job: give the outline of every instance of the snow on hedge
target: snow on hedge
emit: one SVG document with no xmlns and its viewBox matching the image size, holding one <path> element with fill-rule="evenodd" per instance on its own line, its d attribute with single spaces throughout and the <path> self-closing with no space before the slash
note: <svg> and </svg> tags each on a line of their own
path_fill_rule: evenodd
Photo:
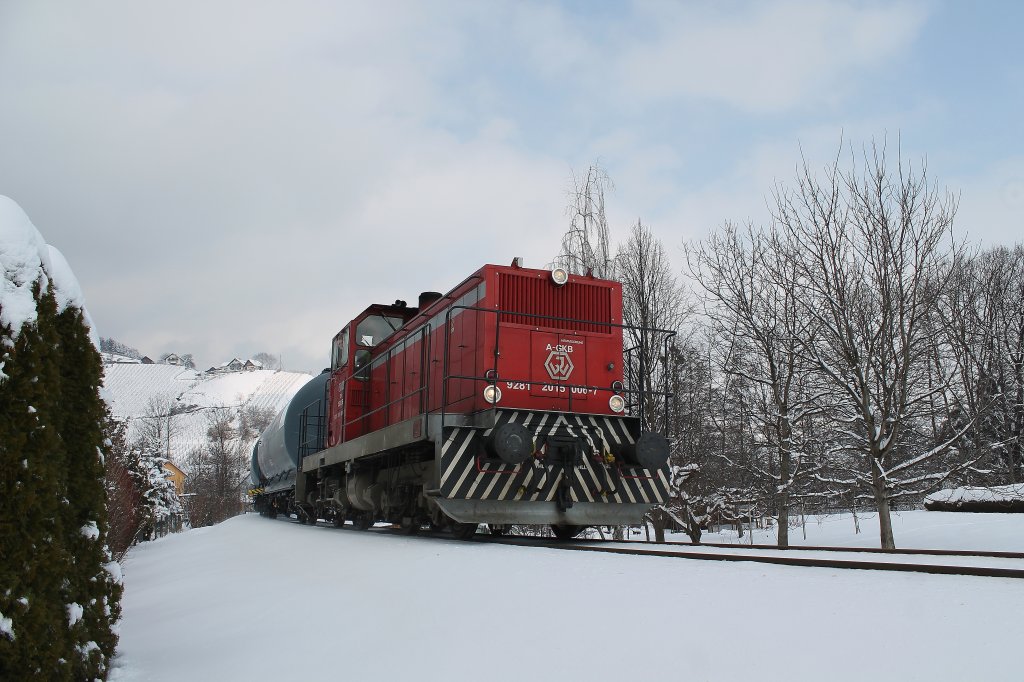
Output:
<svg viewBox="0 0 1024 682">
<path fill-rule="evenodd" d="M 991 487 L 954 487 L 934 492 L 925 499 L 925 508 L 936 511 L 941 511 L 953 509 L 969 509 L 973 507 L 985 511 L 996 511 L 1001 507 L 1016 510 L 1024 505 L 1024 483 L 1015 483 L 1011 485 L 995 485 Z"/>
<path fill-rule="evenodd" d="M 925 500 L 926 507 L 929 503 L 938 503 L 956 505 L 967 503 L 1003 503 L 1024 502 L 1024 484 L 1015 484 L 1011 485 L 988 487 L 965 487 L 940 490 L 927 496 Z"/>
<path fill-rule="evenodd" d="M 60 313 L 72 306 L 83 309 L 94 343 L 98 348 L 98 337 L 84 307 L 84 297 L 80 286 L 66 260 L 60 251 L 48 244 L 19 205 L 8 197 L 0 195 L 0 270 L 4 271 L 0 283 L 0 327 L 9 328 L 11 337 L 17 338 L 25 326 L 35 323 L 37 316 L 33 287 L 37 280 L 44 287 L 52 287 Z"/>
</svg>

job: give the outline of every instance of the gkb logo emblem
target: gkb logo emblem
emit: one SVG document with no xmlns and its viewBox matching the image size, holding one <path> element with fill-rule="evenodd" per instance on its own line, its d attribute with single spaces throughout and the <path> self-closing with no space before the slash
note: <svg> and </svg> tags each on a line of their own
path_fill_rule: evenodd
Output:
<svg viewBox="0 0 1024 682">
<path fill-rule="evenodd" d="M 574 369 L 570 354 L 571 348 L 567 349 L 559 347 L 555 347 L 550 353 L 544 364 L 545 368 L 552 380 L 567 381 Z"/>
</svg>

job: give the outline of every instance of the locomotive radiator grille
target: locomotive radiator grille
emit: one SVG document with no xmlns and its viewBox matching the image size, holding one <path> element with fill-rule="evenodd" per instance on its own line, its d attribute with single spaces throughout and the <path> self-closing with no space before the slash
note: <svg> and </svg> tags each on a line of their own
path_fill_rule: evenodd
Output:
<svg viewBox="0 0 1024 682">
<path fill-rule="evenodd" d="M 543 326 L 555 329 L 587 332 L 608 333 L 612 331 L 611 326 L 586 322 L 611 320 L 612 290 L 607 286 L 578 282 L 562 287 L 552 286 L 549 280 L 534 276 L 512 273 L 498 272 L 499 309 L 507 312 L 501 314 L 500 322 L 527 325 L 537 325 L 540 319 L 534 316 L 574 319 L 544 319 Z"/>
<path fill-rule="evenodd" d="M 651 472 L 638 467 L 607 465 L 591 456 L 584 457 L 579 465 L 573 467 L 551 466 L 532 458 L 517 466 L 487 459 L 483 455 L 482 439 L 490 432 L 471 428 L 454 427 L 447 431 L 442 446 L 440 461 L 440 490 L 442 497 L 453 499 L 554 502 L 567 472 L 570 477 L 568 488 L 571 502 L 590 502 L 659 504 L 668 498 L 668 479 L 664 468 Z M 635 438 L 621 420 L 600 416 L 521 412 L 499 413 L 496 425 L 512 421 L 521 423 L 534 433 L 539 442 L 546 436 L 566 435 L 581 438 L 599 455 L 608 451 L 613 444 L 634 442 Z"/>
</svg>

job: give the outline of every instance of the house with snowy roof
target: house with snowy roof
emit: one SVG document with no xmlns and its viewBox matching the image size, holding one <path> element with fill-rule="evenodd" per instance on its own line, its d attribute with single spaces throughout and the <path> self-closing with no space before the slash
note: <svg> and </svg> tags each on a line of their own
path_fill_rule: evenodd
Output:
<svg viewBox="0 0 1024 682">
<path fill-rule="evenodd" d="M 245 360 L 244 362 L 237 358 L 232 358 L 231 360 L 215 367 L 210 367 L 205 373 L 212 374 L 247 371 L 254 371 L 263 369 L 263 363 L 252 359 Z"/>
</svg>

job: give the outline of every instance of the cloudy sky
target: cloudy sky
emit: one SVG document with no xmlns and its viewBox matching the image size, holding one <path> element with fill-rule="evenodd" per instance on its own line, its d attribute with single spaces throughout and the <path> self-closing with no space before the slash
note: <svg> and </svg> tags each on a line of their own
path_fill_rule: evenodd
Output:
<svg viewBox="0 0 1024 682">
<path fill-rule="evenodd" d="M 332 334 L 370 302 L 413 301 L 421 290 L 446 290 L 481 265 L 524 256 L 527 265 L 543 267 L 558 251 L 571 175 L 599 159 L 616 185 L 607 205 L 616 241 L 640 217 L 676 256 L 684 239 L 698 238 L 728 219 L 766 222 L 765 198 L 776 182 L 792 179 L 801 151 L 822 166 L 845 140 L 898 139 L 906 157 L 926 157 L 931 177 L 962 195 L 956 228 L 976 243 L 1009 245 L 1019 240 L 1024 196 L 1024 59 L 1019 43 L 1024 4 L 1015 2 L 509 2 L 149 2 L 136 0 L 69 3 L 0 0 L 0 192 L 19 203 L 48 241 L 62 250 L 78 276 L 99 331 L 150 354 L 192 352 L 203 367 L 262 351 L 281 354 L 286 368 L 314 370 L 326 365 Z"/>
</svg>

